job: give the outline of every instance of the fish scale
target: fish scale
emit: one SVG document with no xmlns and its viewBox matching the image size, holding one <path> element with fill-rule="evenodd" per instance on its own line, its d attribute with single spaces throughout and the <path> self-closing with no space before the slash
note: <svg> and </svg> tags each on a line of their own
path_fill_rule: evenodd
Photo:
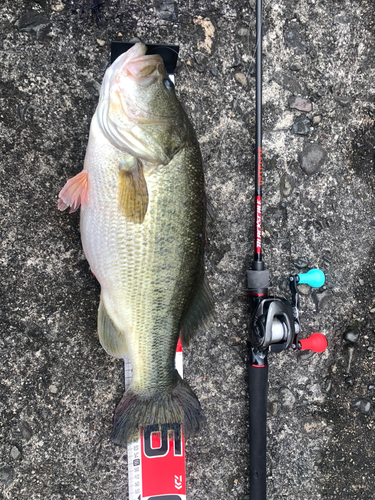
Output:
<svg viewBox="0 0 375 500">
<path fill-rule="evenodd" d="M 177 168 L 172 164 L 154 169 L 149 176 L 145 175 L 149 192 L 149 203 L 148 212 L 143 225 L 128 223 L 119 224 L 118 195 L 112 181 L 113 173 L 109 168 L 109 181 L 103 175 L 103 168 L 100 169 L 97 181 L 89 168 L 92 189 L 96 190 L 96 185 L 106 183 L 106 190 L 101 189 L 101 198 L 97 203 L 106 206 L 105 213 L 89 209 L 81 209 L 81 227 L 85 254 L 90 256 L 92 270 L 102 286 L 102 292 L 105 296 L 108 290 L 116 288 L 113 298 L 118 307 L 122 307 L 130 317 L 133 329 L 142 331 L 147 344 L 150 326 L 159 318 L 159 311 L 154 309 L 167 308 L 172 294 L 168 287 L 179 275 L 189 274 L 180 267 L 186 267 L 193 263 L 194 255 L 190 259 L 190 254 L 194 252 L 198 238 L 198 232 L 203 230 L 204 221 L 200 203 L 203 195 L 202 188 L 196 185 L 195 201 L 201 213 L 196 217 L 191 217 L 191 208 L 192 198 L 184 184 L 179 181 L 184 178 L 178 154 L 178 159 L 172 161 Z M 173 311 L 174 314 L 169 316 L 169 320 L 174 319 L 172 324 L 160 324 L 155 333 L 162 339 L 165 331 L 174 330 L 177 343 L 178 331 L 178 319 L 181 315 L 181 311 Z M 181 214 L 172 221 L 172 217 L 176 204 L 172 199 L 172 195 L 183 200 Z M 154 351 L 149 356 L 153 366 L 160 363 Z M 95 234 L 100 236 L 92 241 L 90 228 L 95 228 Z M 159 222 L 161 218 L 170 222 L 161 228 Z M 192 221 L 189 225 L 185 225 L 187 213 Z M 133 368 L 137 366 L 137 359 L 131 359 Z M 89 189 L 89 200 L 96 195 Z M 181 241 L 186 240 L 184 252 L 181 246 Z M 173 301 L 173 306 L 182 301 L 177 299 Z M 185 234 L 191 225 L 190 234 Z M 142 344 L 136 348 L 142 351 Z M 175 349 L 170 349 L 173 357 Z M 165 351 L 159 348 L 156 353 Z M 101 235 L 108 235 L 108 240 Z M 85 237 L 86 231 L 88 235 L 87 241 Z M 193 168 L 192 175 L 196 174 Z M 172 191 L 169 186 L 174 186 Z"/>
</svg>

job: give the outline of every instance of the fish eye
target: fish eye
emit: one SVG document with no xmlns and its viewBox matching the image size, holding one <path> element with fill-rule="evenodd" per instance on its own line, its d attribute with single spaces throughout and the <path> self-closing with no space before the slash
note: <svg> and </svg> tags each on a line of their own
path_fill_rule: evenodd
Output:
<svg viewBox="0 0 375 500">
<path fill-rule="evenodd" d="M 168 91 L 173 91 L 175 87 L 173 83 L 169 78 L 165 78 L 163 81 L 164 86 L 165 86 Z"/>
</svg>

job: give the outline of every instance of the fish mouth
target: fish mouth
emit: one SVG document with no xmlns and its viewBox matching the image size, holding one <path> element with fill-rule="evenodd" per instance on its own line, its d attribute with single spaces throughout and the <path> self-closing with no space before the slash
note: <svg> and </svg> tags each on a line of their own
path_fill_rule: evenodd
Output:
<svg viewBox="0 0 375 500">
<path fill-rule="evenodd" d="M 143 86 L 148 85 L 156 80 L 161 75 L 165 75 L 164 64 L 162 59 L 160 55 L 144 55 L 133 59 L 127 62 L 125 68 L 127 72 L 127 76 L 138 84 Z"/>
<path fill-rule="evenodd" d="M 142 42 L 138 42 L 115 61 L 110 68 L 113 76 L 111 77 L 112 93 L 118 95 L 114 100 L 121 103 L 123 113 L 126 115 L 130 122 L 142 123 L 165 124 L 170 122 L 171 116 L 156 115 L 143 107 L 141 101 L 135 102 L 130 94 L 125 91 L 127 85 L 126 81 L 130 79 L 139 87 L 144 88 L 160 79 L 167 77 L 167 75 L 162 57 L 157 54 L 152 54 L 146 55 L 147 47 Z"/>
<path fill-rule="evenodd" d="M 163 60 L 161 56 L 157 54 L 152 54 L 146 55 L 147 49 L 146 45 L 141 42 L 137 42 L 134 46 L 125 53 L 123 58 L 120 58 L 119 63 L 115 62 L 115 66 L 118 64 L 122 67 L 119 72 L 121 78 L 128 77 L 139 85 L 146 86 L 153 82 L 161 76 L 166 76 L 166 73 Z M 118 70 L 114 66 L 114 71 Z"/>
</svg>

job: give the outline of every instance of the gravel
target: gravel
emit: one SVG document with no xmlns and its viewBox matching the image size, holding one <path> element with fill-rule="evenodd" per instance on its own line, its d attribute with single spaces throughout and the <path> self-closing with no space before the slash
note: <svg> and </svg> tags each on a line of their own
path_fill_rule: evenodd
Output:
<svg viewBox="0 0 375 500">
<path fill-rule="evenodd" d="M 184 355 L 184 374 L 201 401 L 206 420 L 200 435 L 187 442 L 187 499 L 248 500 L 248 411 L 246 361 L 249 315 L 244 279 L 252 258 L 253 193 L 255 118 L 255 81 L 254 76 L 255 24 L 254 1 L 122 2 L 115 0 L 3 0 L 0 5 L 1 46 L 0 85 L 0 115 L 1 157 L 0 182 L 2 291 L 0 298 L 0 436 L 0 496 L 6 500 L 125 499 L 127 490 L 127 451 L 110 443 L 113 410 L 123 394 L 123 365 L 102 351 L 95 331 L 99 289 L 81 250 L 78 215 L 57 212 L 57 195 L 67 179 L 82 169 L 90 122 L 96 106 L 103 73 L 110 61 L 110 40 L 129 40 L 136 36 L 149 43 L 177 43 L 181 46 L 175 87 L 194 124 L 201 146 L 206 172 L 207 191 L 215 216 L 207 236 L 206 268 L 216 302 L 216 319 L 206 331 L 201 331 Z M 324 288 L 301 295 L 303 337 L 320 330 L 328 339 L 328 350 L 321 354 L 287 352 L 270 355 L 267 472 L 268 499 L 278 500 L 333 499 L 373 500 L 375 493 L 374 358 L 375 302 L 374 277 L 375 261 L 374 190 L 375 106 L 375 12 L 371 0 L 264 2 L 264 179 L 264 260 L 272 278 L 271 294 L 286 296 L 288 274 L 318 266 L 327 275 Z M 292 134 L 291 127 L 300 111 L 288 107 L 291 96 L 310 100 L 314 115 L 323 117 L 306 135 Z M 360 332 L 355 342 L 344 339 L 345 332 Z M 301 111 L 308 120 L 314 119 L 311 112 Z"/>
</svg>

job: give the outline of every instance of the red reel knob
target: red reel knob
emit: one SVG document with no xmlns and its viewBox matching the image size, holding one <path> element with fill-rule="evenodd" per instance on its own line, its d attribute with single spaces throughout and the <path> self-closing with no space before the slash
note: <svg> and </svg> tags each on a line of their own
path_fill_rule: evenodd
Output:
<svg viewBox="0 0 375 500">
<path fill-rule="evenodd" d="M 327 347 L 327 340 L 325 336 L 323 334 L 319 333 L 313 333 L 309 338 L 305 339 L 300 339 L 299 341 L 301 345 L 301 350 L 311 350 L 318 353 L 323 352 Z"/>
</svg>

